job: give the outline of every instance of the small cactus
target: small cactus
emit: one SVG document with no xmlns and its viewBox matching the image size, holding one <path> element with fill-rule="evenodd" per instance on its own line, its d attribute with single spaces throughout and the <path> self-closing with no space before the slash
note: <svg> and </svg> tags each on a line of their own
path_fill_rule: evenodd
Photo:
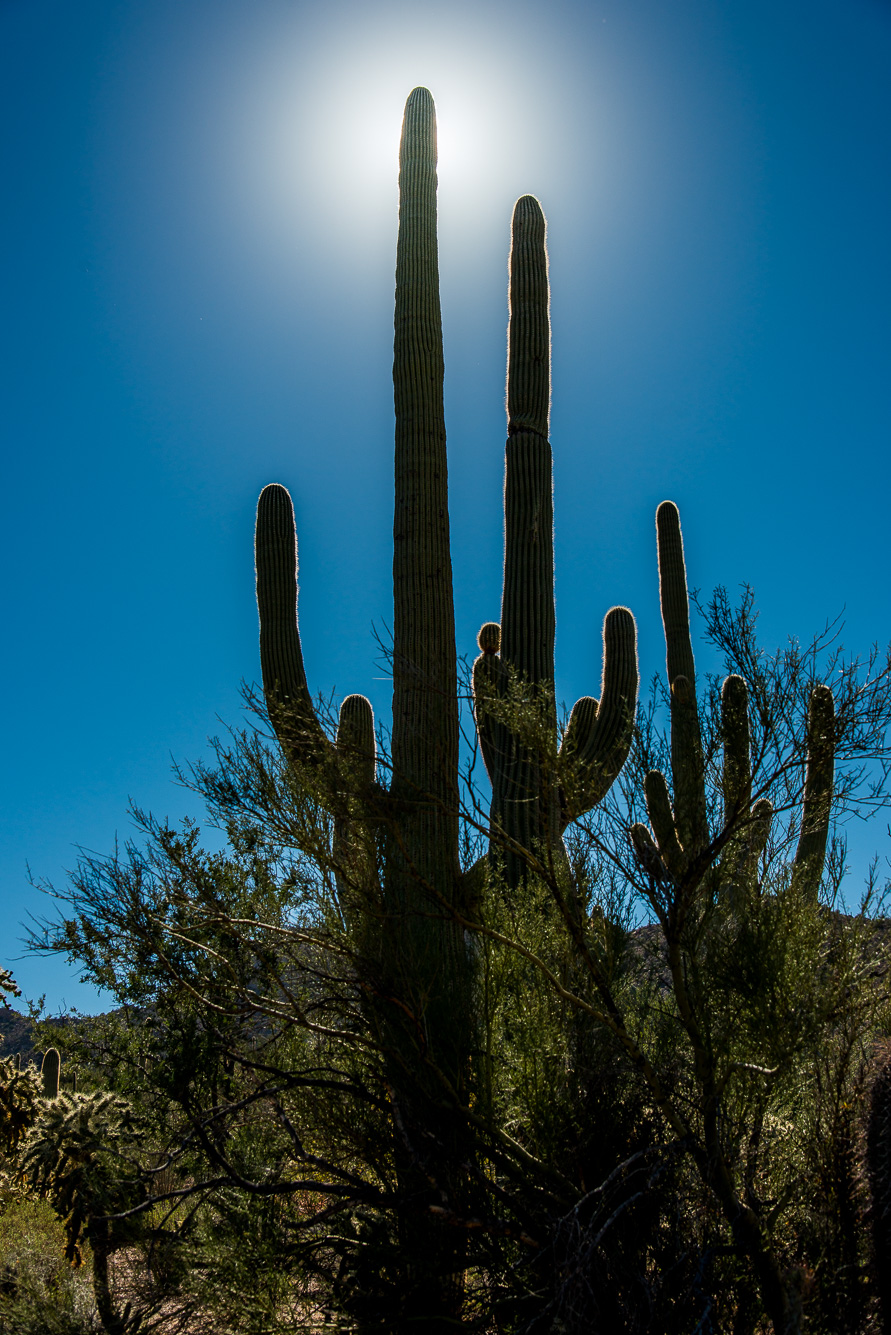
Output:
<svg viewBox="0 0 891 1335">
<path fill-rule="evenodd" d="M 61 1076 L 61 1058 L 57 1049 L 51 1047 L 44 1055 L 41 1067 L 41 1075 L 45 1098 L 56 1099 L 59 1095 Z"/>
</svg>

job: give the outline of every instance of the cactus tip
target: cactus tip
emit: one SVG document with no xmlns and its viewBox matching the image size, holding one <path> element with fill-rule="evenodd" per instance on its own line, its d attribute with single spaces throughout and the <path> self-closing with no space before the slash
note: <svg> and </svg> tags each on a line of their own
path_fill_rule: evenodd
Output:
<svg viewBox="0 0 891 1335">
<path fill-rule="evenodd" d="M 679 524 L 679 511 L 677 506 L 672 500 L 665 500 L 657 506 L 656 516 L 657 524 L 673 519 Z"/>
<path fill-rule="evenodd" d="M 522 219 L 528 220 L 541 218 L 543 220 L 544 216 L 541 204 L 537 197 L 531 194 L 524 194 L 518 198 L 514 206 L 513 215 L 515 222 Z"/>
<path fill-rule="evenodd" d="M 286 518 L 293 526 L 293 506 L 290 494 L 286 487 L 278 483 L 270 483 L 263 487 L 259 496 L 257 506 L 257 513 L 258 521 L 273 522 L 277 519 Z"/>
<path fill-rule="evenodd" d="M 684 704 L 689 703 L 691 696 L 691 691 L 689 679 L 683 675 L 679 675 L 671 682 L 671 695 L 673 700 L 680 704 Z"/>
<path fill-rule="evenodd" d="M 501 628 L 499 623 L 489 622 L 482 625 L 477 638 L 479 647 L 483 654 L 494 654 L 499 653 L 501 637 Z"/>
<path fill-rule="evenodd" d="M 607 613 L 604 620 L 604 635 L 608 628 L 619 633 L 626 632 L 636 635 L 636 624 L 633 614 L 629 608 L 624 606 L 613 606 Z"/>
</svg>

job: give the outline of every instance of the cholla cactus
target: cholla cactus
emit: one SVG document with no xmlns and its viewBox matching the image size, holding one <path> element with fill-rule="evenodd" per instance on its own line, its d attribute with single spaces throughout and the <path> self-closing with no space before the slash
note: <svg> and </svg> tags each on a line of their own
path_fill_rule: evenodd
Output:
<svg viewBox="0 0 891 1335">
<path fill-rule="evenodd" d="M 120 1208 L 123 1180 L 132 1172 L 133 1154 L 142 1137 L 133 1108 L 124 1098 L 102 1091 L 88 1094 L 63 1092 L 43 1105 L 22 1150 L 22 1173 L 33 1189 L 48 1197 L 67 1225 L 69 1259 L 77 1259 L 82 1234 L 89 1231 L 90 1220 Z"/>
<path fill-rule="evenodd" d="M 21 1151 L 21 1173 L 32 1189 L 47 1198 L 66 1226 L 66 1256 L 74 1265 L 81 1262 L 81 1244 L 84 1238 L 90 1243 L 93 1263 L 93 1283 L 98 1312 L 107 1331 L 122 1333 L 128 1329 L 129 1308 L 120 1315 L 115 1308 L 110 1287 L 109 1258 L 119 1241 L 108 1217 L 137 1203 L 141 1187 L 135 1153 L 143 1137 L 133 1109 L 125 1099 L 110 1093 L 72 1094 L 64 1092 L 46 1102 Z"/>
<path fill-rule="evenodd" d="M 11 973 L 0 965 L 0 1005 L 7 1005 L 10 997 L 14 998 L 19 997 L 21 993 Z"/>
<path fill-rule="evenodd" d="M 731 897 L 736 891 L 751 893 L 756 887 L 759 857 L 769 836 L 773 810 L 768 798 L 753 801 L 747 688 L 742 678 L 734 674 L 725 679 L 721 699 L 723 743 L 723 829 L 713 832 L 709 829 L 702 738 L 697 703 L 694 662 L 690 633 L 687 584 L 679 513 L 671 501 L 661 503 L 656 517 L 662 615 L 665 635 L 667 675 L 670 689 L 672 794 L 665 776 L 657 770 L 647 773 L 644 785 L 650 828 L 637 823 L 630 834 L 641 865 L 651 876 L 673 882 L 676 887 L 692 887 L 716 866 L 718 887 Z M 824 867 L 833 787 L 834 747 L 834 700 L 828 687 L 818 684 L 811 691 L 807 727 L 807 765 L 799 839 L 792 870 L 792 890 L 816 900 Z"/>
<path fill-rule="evenodd" d="M 22 1070 L 18 1053 L 15 1058 L 0 1058 L 0 1153 L 7 1155 L 14 1154 L 37 1119 L 42 1105 L 43 1089 L 42 1081 L 35 1068 L 29 1064 Z"/>
</svg>

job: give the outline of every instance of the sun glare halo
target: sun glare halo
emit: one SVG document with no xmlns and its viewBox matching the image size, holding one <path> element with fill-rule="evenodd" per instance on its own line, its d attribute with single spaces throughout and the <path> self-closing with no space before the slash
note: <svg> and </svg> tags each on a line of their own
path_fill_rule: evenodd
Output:
<svg viewBox="0 0 891 1335">
<path fill-rule="evenodd" d="M 338 48 L 300 72 L 284 51 L 268 52 L 265 71 L 254 61 L 254 86 L 245 86 L 234 137 L 236 172 L 229 172 L 241 218 L 267 262 L 290 267 L 296 262 L 295 238 L 301 235 L 318 247 L 338 246 L 346 264 L 367 265 L 368 248 L 393 247 L 399 142 L 405 98 L 419 84 L 430 88 L 437 111 L 440 222 L 460 232 L 494 215 L 507 219 L 514 199 L 524 192 L 540 193 L 539 177 L 554 170 L 554 144 L 559 142 L 539 100 L 508 95 L 504 44 L 478 42 L 472 51 L 422 36 L 401 49 L 388 45 L 385 35 L 377 34 L 368 46 L 355 37 L 351 49 Z M 517 88 L 516 70 L 510 83 Z"/>
</svg>

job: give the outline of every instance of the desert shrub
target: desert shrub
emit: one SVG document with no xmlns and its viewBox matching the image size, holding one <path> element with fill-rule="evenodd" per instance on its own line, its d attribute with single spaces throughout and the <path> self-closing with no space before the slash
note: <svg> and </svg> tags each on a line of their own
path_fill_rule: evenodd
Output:
<svg viewBox="0 0 891 1335">
<path fill-rule="evenodd" d="M 0 1217 L 0 1334 L 5 1335 L 93 1335 L 102 1329 L 94 1305 L 89 1260 L 81 1268 L 73 1269 L 65 1257 L 66 1236 L 64 1226 L 48 1203 L 42 1200 L 18 1199 L 9 1202 Z"/>
</svg>

